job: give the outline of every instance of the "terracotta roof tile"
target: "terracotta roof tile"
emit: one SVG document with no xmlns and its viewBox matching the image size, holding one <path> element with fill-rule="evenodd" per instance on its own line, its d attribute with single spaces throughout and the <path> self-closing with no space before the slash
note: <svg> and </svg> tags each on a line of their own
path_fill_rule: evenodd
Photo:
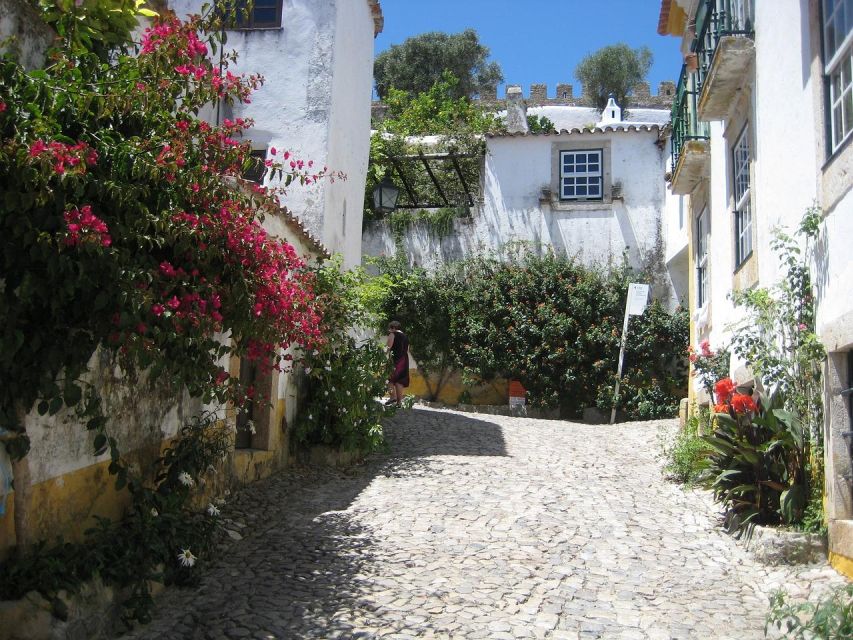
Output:
<svg viewBox="0 0 853 640">
<path fill-rule="evenodd" d="M 671 9 L 672 0 L 661 0 L 661 6 L 657 31 L 661 35 L 669 35 L 668 26 L 669 16 Z"/>
<path fill-rule="evenodd" d="M 384 18 L 379 0 L 367 0 L 368 4 L 370 7 L 374 23 L 374 38 L 383 31 L 384 25 Z"/>
<path fill-rule="evenodd" d="M 649 132 L 656 131 L 660 132 L 666 129 L 667 124 L 663 126 L 656 124 L 627 124 L 625 125 L 606 125 L 602 127 L 583 128 L 575 127 L 571 129 L 562 129 L 555 133 L 540 132 L 534 133 L 528 132 L 524 133 L 520 132 L 516 133 L 492 133 L 486 134 L 486 138 L 521 137 L 575 135 L 614 132 Z"/>
</svg>

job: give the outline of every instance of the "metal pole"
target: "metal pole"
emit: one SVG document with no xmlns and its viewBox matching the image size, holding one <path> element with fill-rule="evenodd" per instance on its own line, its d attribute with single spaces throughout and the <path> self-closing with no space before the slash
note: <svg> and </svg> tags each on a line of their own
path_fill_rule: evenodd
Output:
<svg viewBox="0 0 853 640">
<path fill-rule="evenodd" d="M 629 318 L 628 307 L 630 295 L 626 301 L 625 314 L 618 363 L 616 383 L 609 425 L 613 425 L 615 421 L 623 365 L 624 355 L 626 347 Z"/>
</svg>

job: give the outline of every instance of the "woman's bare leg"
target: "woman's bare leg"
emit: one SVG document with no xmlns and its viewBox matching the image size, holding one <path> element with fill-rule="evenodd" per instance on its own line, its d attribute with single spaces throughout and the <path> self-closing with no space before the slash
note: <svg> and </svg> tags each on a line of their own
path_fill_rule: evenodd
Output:
<svg viewBox="0 0 853 640">
<path fill-rule="evenodd" d="M 395 384 L 396 398 L 397 403 L 401 405 L 404 395 L 404 386 L 401 384 Z"/>
</svg>

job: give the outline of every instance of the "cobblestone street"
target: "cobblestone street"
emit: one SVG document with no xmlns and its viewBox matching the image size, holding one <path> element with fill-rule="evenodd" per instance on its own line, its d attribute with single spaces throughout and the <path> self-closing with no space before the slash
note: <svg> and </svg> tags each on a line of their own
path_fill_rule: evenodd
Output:
<svg viewBox="0 0 853 640">
<path fill-rule="evenodd" d="M 762 639 L 768 592 L 782 584 L 801 595 L 843 580 L 822 564 L 783 569 L 760 566 L 737 543 L 716 529 L 715 508 L 706 492 L 686 491 L 663 480 L 657 459 L 659 428 L 673 428 L 672 422 L 631 423 L 612 427 L 417 409 L 399 413 L 388 425 L 389 452 L 345 473 L 325 470 L 295 470 L 244 490 L 223 512 L 243 537 L 210 567 L 196 590 L 170 590 L 160 598 L 155 621 L 127 638 L 481 638 Z"/>
</svg>

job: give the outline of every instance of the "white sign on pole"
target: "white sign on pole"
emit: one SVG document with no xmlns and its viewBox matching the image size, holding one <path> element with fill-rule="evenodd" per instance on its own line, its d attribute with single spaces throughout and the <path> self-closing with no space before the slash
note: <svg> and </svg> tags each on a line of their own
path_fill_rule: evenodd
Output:
<svg viewBox="0 0 853 640">
<path fill-rule="evenodd" d="M 626 348 L 629 319 L 630 315 L 642 315 L 647 305 L 649 290 L 649 284 L 630 283 L 626 301 L 626 305 L 617 371 L 617 375 L 614 394 L 613 405 L 611 412 L 610 425 L 614 424 L 615 420 L 621 380 L 625 349 Z"/>
<path fill-rule="evenodd" d="M 649 290 L 649 284 L 641 284 L 631 283 L 629 286 L 628 296 L 627 313 L 630 315 L 642 315 L 647 305 Z"/>
</svg>

